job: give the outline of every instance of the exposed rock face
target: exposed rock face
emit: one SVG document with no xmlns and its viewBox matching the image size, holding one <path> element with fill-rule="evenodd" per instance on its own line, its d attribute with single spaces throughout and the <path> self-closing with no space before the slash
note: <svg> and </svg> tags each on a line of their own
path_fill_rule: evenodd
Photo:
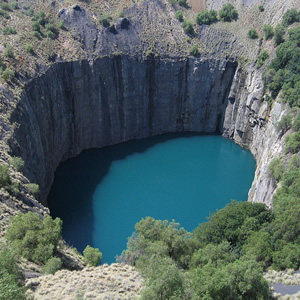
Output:
<svg viewBox="0 0 300 300">
<path fill-rule="evenodd" d="M 164 61 L 154 58 L 143 61 L 123 56 L 124 57 L 103 58 L 91 62 L 85 61 L 55 64 L 44 74 L 34 79 L 26 85 L 20 102 L 12 118 L 21 125 L 14 133 L 19 145 L 11 145 L 15 152 L 23 157 L 26 162 L 26 175 L 41 186 L 42 194 L 46 196 L 52 182 L 54 171 L 61 160 L 79 153 L 84 149 L 114 144 L 131 139 L 147 137 L 169 132 L 195 131 L 212 133 L 222 129 L 222 124 L 227 98 L 236 67 L 236 63 L 225 61 L 187 59 L 180 61 Z"/>
</svg>

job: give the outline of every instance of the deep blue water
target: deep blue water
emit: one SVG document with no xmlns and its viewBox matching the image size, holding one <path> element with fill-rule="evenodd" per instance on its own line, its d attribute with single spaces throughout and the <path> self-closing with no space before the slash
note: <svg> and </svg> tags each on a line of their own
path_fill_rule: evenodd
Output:
<svg viewBox="0 0 300 300">
<path fill-rule="evenodd" d="M 81 251 L 88 245 L 99 248 L 103 255 L 102 262 L 115 262 L 115 256 L 121 254 L 122 250 L 126 248 L 127 239 L 134 230 L 134 225 L 144 217 L 149 216 L 159 219 L 174 220 L 182 225 L 186 230 L 191 231 L 211 213 L 222 208 L 233 199 L 243 201 L 247 200 L 247 194 L 254 176 L 255 162 L 251 153 L 230 141 L 219 136 L 184 134 L 170 134 L 146 139 L 133 141 L 105 148 L 85 150 L 78 156 L 68 160 L 60 165 L 55 174 L 55 179 L 48 198 L 48 203 L 52 216 L 59 216 L 63 221 L 63 235 L 66 241 Z"/>
</svg>

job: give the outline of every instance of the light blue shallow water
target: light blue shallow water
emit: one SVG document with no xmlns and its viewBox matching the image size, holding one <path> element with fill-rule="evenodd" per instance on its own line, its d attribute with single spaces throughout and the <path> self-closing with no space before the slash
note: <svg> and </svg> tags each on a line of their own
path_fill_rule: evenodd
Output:
<svg viewBox="0 0 300 300">
<path fill-rule="evenodd" d="M 219 136 L 197 136 L 190 134 L 170 134 L 162 136 L 119 144 L 115 146 L 83 151 L 80 155 L 61 164 L 55 175 L 55 180 L 48 198 L 48 203 L 52 215 L 61 217 L 64 222 L 63 235 L 67 242 L 73 245 L 81 252 L 88 244 L 101 250 L 103 254 L 103 262 L 111 263 L 115 261 L 114 257 L 126 248 L 127 239 L 134 230 L 134 225 L 143 217 L 149 216 L 159 219 L 177 220 L 186 230 L 191 231 L 211 213 L 223 207 L 233 199 L 243 201 L 247 200 L 247 194 L 254 176 L 255 162 L 249 151 L 243 149 L 234 143 Z"/>
</svg>

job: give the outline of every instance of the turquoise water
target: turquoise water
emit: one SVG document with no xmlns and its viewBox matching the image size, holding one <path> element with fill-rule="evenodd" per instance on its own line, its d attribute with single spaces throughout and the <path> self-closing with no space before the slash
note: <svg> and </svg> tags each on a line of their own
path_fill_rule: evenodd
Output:
<svg viewBox="0 0 300 300">
<path fill-rule="evenodd" d="M 115 256 L 121 254 L 122 250 L 126 248 L 127 239 L 134 230 L 134 225 L 143 217 L 149 216 L 159 219 L 177 220 L 186 230 L 191 231 L 201 222 L 205 221 L 209 214 L 223 207 L 233 199 L 243 201 L 247 200 L 247 194 L 254 176 L 255 162 L 249 151 L 243 149 L 234 143 L 219 136 L 184 134 L 171 134 L 140 140 L 132 141 L 101 149 L 92 149 L 83 151 L 80 155 L 61 164 L 55 174 L 55 179 L 48 198 L 48 203 L 52 216 L 59 216 L 64 221 L 63 236 L 67 242 L 82 251 L 87 244 L 100 249 L 103 254 L 102 262 L 115 262 Z"/>
</svg>

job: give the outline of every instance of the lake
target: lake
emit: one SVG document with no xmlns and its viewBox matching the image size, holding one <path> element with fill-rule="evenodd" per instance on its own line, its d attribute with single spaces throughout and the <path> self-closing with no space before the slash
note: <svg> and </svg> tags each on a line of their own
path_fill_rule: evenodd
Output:
<svg viewBox="0 0 300 300">
<path fill-rule="evenodd" d="M 142 218 L 148 216 L 160 219 L 179 222 L 186 230 L 191 231 L 201 222 L 205 221 L 210 214 L 223 207 L 233 199 L 246 202 L 248 191 L 254 178 L 255 166 L 255 161 L 250 152 L 242 148 L 231 141 L 216 135 L 189 134 L 169 134 L 140 140 L 136 140 L 98 149 L 85 150 L 79 155 L 60 164 L 55 174 L 55 179 L 48 197 L 48 204 L 53 217 L 59 216 L 63 221 L 63 237 L 69 244 L 75 246 L 81 253 L 87 244 L 99 248 L 103 255 L 102 263 L 110 263 L 115 262 L 115 256 L 120 254 L 126 247 L 127 239 L 134 230 L 134 225 Z"/>
</svg>

